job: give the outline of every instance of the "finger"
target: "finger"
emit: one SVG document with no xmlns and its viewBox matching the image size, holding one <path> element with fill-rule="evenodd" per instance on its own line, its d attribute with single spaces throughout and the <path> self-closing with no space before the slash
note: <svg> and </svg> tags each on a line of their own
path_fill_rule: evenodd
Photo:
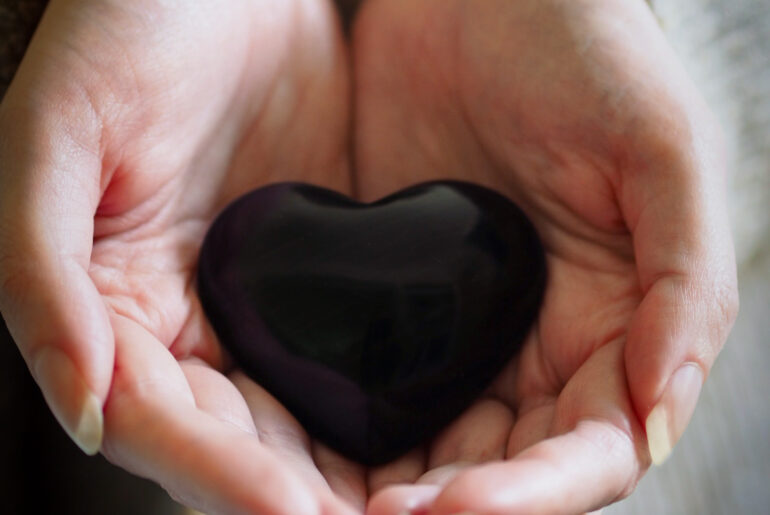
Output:
<svg viewBox="0 0 770 515">
<path fill-rule="evenodd" d="M 656 137 L 670 140 L 659 154 L 646 156 L 624 180 L 620 195 L 625 218 L 632 231 L 639 277 L 644 297 L 630 324 L 625 358 L 630 388 L 637 414 L 645 421 L 651 454 L 656 463 L 661 463 L 670 453 L 674 444 L 681 436 L 694 410 L 702 385 L 726 339 L 737 313 L 738 302 L 735 260 L 726 210 L 724 173 L 725 165 L 718 138 L 711 134 L 713 123 L 704 117 L 674 112 L 653 129 Z"/>
<path fill-rule="evenodd" d="M 625 496 L 632 490 L 646 466 L 647 459 L 642 430 L 633 414 L 623 371 L 623 341 L 617 340 L 596 351 L 568 382 L 557 402 L 556 411 L 550 432 L 554 436 L 531 446 L 510 460 L 477 466 L 460 473 L 444 489 L 433 504 L 431 513 L 439 515 L 466 511 L 489 514 L 530 513 L 579 513 L 594 510 Z"/>
<path fill-rule="evenodd" d="M 481 399 L 469 408 L 445 430 L 437 436 L 430 447 L 428 468 L 433 469 L 457 462 L 480 462 L 504 458 L 507 443 L 514 421 L 514 417 L 509 407 L 496 399 Z"/>
<path fill-rule="evenodd" d="M 549 435 L 555 411 L 556 400 L 564 385 L 550 361 L 544 357 L 544 349 L 540 339 L 540 327 L 535 327 L 528 336 L 517 359 L 508 366 L 495 382 L 494 394 L 509 405 L 517 407 L 517 417 L 507 444 L 506 457 L 511 458 L 528 447 L 544 439 Z M 517 365 L 513 370 L 511 365 Z"/>
<path fill-rule="evenodd" d="M 426 470 L 426 454 L 423 446 L 414 449 L 390 463 L 370 469 L 367 479 L 369 495 L 373 495 L 384 488 L 393 485 L 414 483 Z"/>
<path fill-rule="evenodd" d="M 368 512 L 385 513 L 394 513 L 400 515 L 404 513 L 418 513 L 427 509 L 440 492 L 442 488 L 461 472 L 473 466 L 473 462 L 462 462 L 456 461 L 449 464 L 428 470 L 412 484 L 399 483 L 386 486 L 373 495 Z"/>
<path fill-rule="evenodd" d="M 421 510 L 428 506 L 439 492 L 441 488 L 451 481 L 455 476 L 475 463 L 491 460 L 498 460 L 504 457 L 508 438 L 513 424 L 513 415 L 509 407 L 496 399 L 481 399 L 468 409 L 444 431 L 434 439 L 429 451 L 428 470 L 418 478 L 415 485 L 396 484 L 383 490 L 375 496 L 372 504 L 377 513 L 408 513 Z"/>
<path fill-rule="evenodd" d="M 287 409 L 268 392 L 240 371 L 231 374 L 230 379 L 244 397 L 261 442 L 313 488 L 321 500 L 323 512 L 331 515 L 355 513 L 354 509 L 343 499 L 335 495 L 313 460 L 311 442 L 305 430 Z"/>
<path fill-rule="evenodd" d="M 257 436 L 257 431 L 255 427 L 248 407 L 242 396 L 233 383 L 220 373 L 201 360 L 193 358 L 178 362 L 194 396 L 196 406 L 204 412 L 247 433 Z"/>
<path fill-rule="evenodd" d="M 316 466 L 313 460 L 311 452 L 311 441 L 305 430 L 292 414 L 267 391 L 241 372 L 231 374 L 230 379 L 241 393 L 246 402 L 261 442 L 288 465 L 299 473 L 304 480 L 315 486 L 328 489 L 328 485 Z"/>
<path fill-rule="evenodd" d="M 555 413 L 555 399 L 543 399 L 540 403 L 532 407 L 527 411 L 523 412 L 516 422 L 510 434 L 507 445 L 506 454 L 506 458 L 512 458 L 527 448 L 545 439 L 549 434 L 553 421 Z"/>
<path fill-rule="evenodd" d="M 170 351 L 179 362 L 191 357 L 194 357 L 206 363 L 212 368 L 218 370 L 229 370 L 231 359 L 219 341 L 203 310 L 198 293 L 195 289 L 194 284 L 189 284 L 184 298 L 189 299 L 189 314 L 181 329 L 169 347 Z"/>
<path fill-rule="evenodd" d="M 112 319 L 116 337 L 116 370 L 113 388 L 105 408 L 106 432 L 104 453 L 112 461 L 136 474 L 157 481 L 182 503 L 207 513 L 263 513 L 268 514 L 321 513 L 321 501 L 317 493 L 288 469 L 281 459 L 272 454 L 252 435 L 220 421 L 196 408 L 194 396 L 178 364 L 163 345 L 139 325 L 122 317 L 116 316 Z"/>
<path fill-rule="evenodd" d="M 493 515 L 515 513 L 549 514 L 586 512 L 610 503 L 618 498 L 618 477 L 628 480 L 628 468 L 634 468 L 633 455 L 634 446 L 625 435 L 607 423 L 587 421 L 580 423 L 575 430 L 565 435 L 546 440 L 532 447 L 513 460 L 477 466 L 458 475 L 435 500 L 430 513 L 438 515 L 471 512 Z"/>
<path fill-rule="evenodd" d="M 396 515 L 426 513 L 433 501 L 440 492 L 441 488 L 435 485 L 393 485 L 385 488 L 371 498 L 366 513 L 368 515 Z"/>
<path fill-rule="evenodd" d="M 389 464 L 370 471 L 369 480 L 369 486 L 370 501 L 367 510 L 367 515 L 388 514 L 419 513 L 428 507 L 438 494 L 449 475 L 453 475 L 467 464 L 453 464 L 426 472 L 424 448 L 420 447 L 415 449 L 408 454 Z"/>
<path fill-rule="evenodd" d="M 332 491 L 362 513 L 366 506 L 367 497 L 366 474 L 365 467 L 346 458 L 319 442 L 312 442 L 312 453 L 313 459 L 318 469 L 325 479 Z"/>
<path fill-rule="evenodd" d="M 27 56 L 0 107 L 0 309 L 11 333 L 57 419 L 77 444 L 88 454 L 96 453 L 100 447 L 102 432 L 102 405 L 110 385 L 114 350 L 113 337 L 104 305 L 88 274 L 93 234 L 93 219 L 100 194 L 101 161 L 99 156 L 100 126 L 83 91 L 68 83 L 62 84 L 57 94 L 43 99 L 33 96 L 43 81 L 34 75 L 35 67 Z M 34 42 L 28 54 L 34 55 Z"/>
<path fill-rule="evenodd" d="M 475 466 L 478 463 L 468 462 L 456 462 L 439 467 L 431 469 L 418 479 L 416 485 L 432 485 L 440 487 L 444 487 L 452 481 L 458 474 Z"/>
</svg>

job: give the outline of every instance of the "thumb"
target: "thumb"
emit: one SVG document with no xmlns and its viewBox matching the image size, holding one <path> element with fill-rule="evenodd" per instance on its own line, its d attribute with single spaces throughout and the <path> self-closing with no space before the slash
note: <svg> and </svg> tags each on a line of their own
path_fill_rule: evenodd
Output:
<svg viewBox="0 0 770 515">
<path fill-rule="evenodd" d="M 623 194 L 628 221 L 632 231 L 639 278 L 644 297 L 630 324 L 625 353 L 625 362 L 631 395 L 638 415 L 645 425 L 651 457 L 655 464 L 661 464 L 669 455 L 684 431 L 694 411 L 701 387 L 726 339 L 737 314 L 738 304 L 736 267 L 726 208 L 724 163 L 718 139 L 704 133 L 705 123 L 677 128 L 677 134 L 684 134 L 686 143 L 668 153 L 662 151 L 654 158 L 646 157 L 646 166 L 639 169 L 627 181 Z M 664 138 L 676 139 L 662 127 L 657 127 Z"/>
<path fill-rule="evenodd" d="M 30 74 L 23 66 L 0 107 L 0 310 L 12 335 L 55 416 L 73 440 L 88 454 L 99 452 L 102 436 L 102 407 L 111 381 L 114 347 L 112 333 L 104 304 L 88 273 L 93 234 L 93 221 L 100 194 L 99 128 L 85 95 L 73 88 L 56 90 L 54 94 L 40 94 L 40 78 Z"/>
</svg>

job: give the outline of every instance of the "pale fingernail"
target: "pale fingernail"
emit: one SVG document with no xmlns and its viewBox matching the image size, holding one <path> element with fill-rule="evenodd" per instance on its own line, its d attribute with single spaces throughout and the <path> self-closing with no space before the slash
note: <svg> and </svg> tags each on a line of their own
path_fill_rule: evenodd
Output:
<svg viewBox="0 0 770 515">
<path fill-rule="evenodd" d="M 33 367 L 33 372 L 48 404 L 56 418 L 69 436 L 87 455 L 94 455 L 100 450 L 103 432 L 103 418 L 101 402 L 89 388 L 68 356 L 57 348 L 49 346 L 38 352 Z"/>
<path fill-rule="evenodd" d="M 649 449 L 652 460 L 655 465 L 660 465 L 669 457 L 675 444 L 681 437 L 693 414 L 703 383 L 703 374 L 700 368 L 694 364 L 686 364 L 679 368 L 672 376 L 663 395 L 658 403 L 649 414 L 645 423 Z"/>
</svg>

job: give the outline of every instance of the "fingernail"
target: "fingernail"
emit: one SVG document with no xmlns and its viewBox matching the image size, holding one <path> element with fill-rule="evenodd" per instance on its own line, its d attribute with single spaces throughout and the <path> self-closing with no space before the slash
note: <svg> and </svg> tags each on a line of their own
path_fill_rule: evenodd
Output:
<svg viewBox="0 0 770 515">
<path fill-rule="evenodd" d="M 652 460 L 655 465 L 660 465 L 669 457 L 675 444 L 681 437 L 693 414 L 703 383 L 703 374 L 697 365 L 690 363 L 682 366 L 673 374 L 661 399 L 649 414 L 645 423 L 649 449 Z"/>
<path fill-rule="evenodd" d="M 103 432 L 103 419 L 101 402 L 89 388 L 68 356 L 59 349 L 50 346 L 39 351 L 34 363 L 33 372 L 46 400 L 54 415 L 71 439 L 88 455 L 95 455 L 100 450 Z"/>
</svg>

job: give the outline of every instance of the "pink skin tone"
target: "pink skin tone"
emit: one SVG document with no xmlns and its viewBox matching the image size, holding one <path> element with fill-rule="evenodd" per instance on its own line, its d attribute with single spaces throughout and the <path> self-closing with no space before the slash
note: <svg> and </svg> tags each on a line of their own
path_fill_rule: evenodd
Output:
<svg viewBox="0 0 770 515">
<path fill-rule="evenodd" d="M 71 433 L 77 433 L 84 397 L 92 396 L 104 410 L 102 452 L 117 465 L 161 483 L 176 499 L 209 513 L 324 514 L 474 513 L 485 514 L 585 512 L 627 496 L 650 465 L 648 418 L 656 405 L 666 406 L 672 442 L 681 435 L 699 393 L 671 377 L 684 364 L 699 385 L 722 347 L 737 312 L 735 266 L 724 201 L 724 162 L 717 128 L 642 0 L 367 0 L 355 22 L 350 43 L 344 41 L 331 4 L 324 0 L 205 2 L 194 8 L 180 1 L 54 0 L 0 109 L 0 309 L 56 416 Z M 547 249 L 550 278 L 541 315 L 522 352 L 479 400 L 429 444 L 388 465 L 366 470 L 314 441 L 268 393 L 229 365 L 201 311 L 192 280 L 200 240 L 216 212 L 236 196 L 270 181 L 302 179 L 371 200 L 413 183 L 438 178 L 465 179 L 496 188 L 519 202 L 539 228 Z"/>
</svg>

